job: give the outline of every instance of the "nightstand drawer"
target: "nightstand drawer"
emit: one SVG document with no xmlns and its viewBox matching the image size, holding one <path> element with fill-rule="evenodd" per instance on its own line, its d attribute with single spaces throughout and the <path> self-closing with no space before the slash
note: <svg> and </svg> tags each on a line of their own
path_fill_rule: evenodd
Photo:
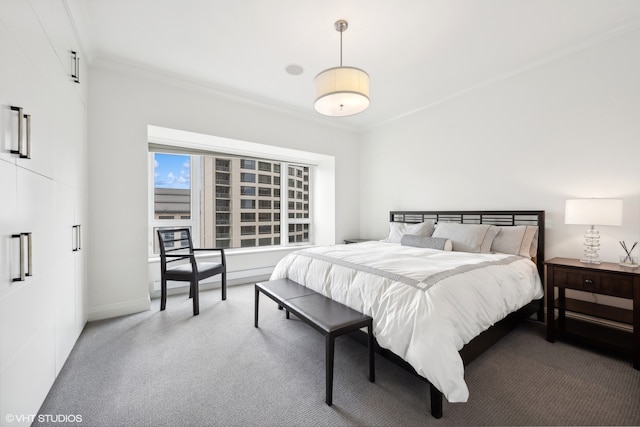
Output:
<svg viewBox="0 0 640 427">
<path fill-rule="evenodd" d="M 571 269 L 563 269 L 559 268 L 555 270 L 555 276 L 554 285 L 560 287 L 564 287 L 572 289 L 631 299 L 633 298 L 633 278 L 624 276 L 599 272 L 583 271 L 578 271 Z"/>
</svg>

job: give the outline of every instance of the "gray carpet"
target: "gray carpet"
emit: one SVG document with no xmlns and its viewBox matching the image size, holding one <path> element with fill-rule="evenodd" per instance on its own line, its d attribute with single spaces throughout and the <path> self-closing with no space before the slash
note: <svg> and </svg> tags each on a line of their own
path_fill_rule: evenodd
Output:
<svg viewBox="0 0 640 427">
<path fill-rule="evenodd" d="M 471 391 L 468 403 L 450 404 L 445 401 L 443 419 L 435 420 L 428 414 L 429 388 L 427 383 L 397 367 L 380 356 L 376 356 L 376 383 L 367 380 L 366 348 L 347 336 L 336 339 L 336 352 L 333 407 L 325 405 L 324 362 L 324 337 L 295 318 L 287 321 L 272 301 L 261 295 L 260 329 L 253 328 L 253 285 L 229 287 L 227 301 L 221 302 L 219 290 L 201 292 L 200 316 L 192 317 L 190 301 L 183 294 L 169 297 L 166 311 L 160 313 L 158 301 L 153 301 L 151 311 L 87 324 L 69 358 L 40 410 L 40 414 L 82 415 L 83 426 L 330 426 L 353 425 L 380 426 L 539 425 L 640 425 L 640 372 L 632 368 L 629 358 L 619 357 L 561 342 L 549 343 L 544 339 L 544 325 L 527 321 L 466 368 L 466 380 Z"/>
</svg>

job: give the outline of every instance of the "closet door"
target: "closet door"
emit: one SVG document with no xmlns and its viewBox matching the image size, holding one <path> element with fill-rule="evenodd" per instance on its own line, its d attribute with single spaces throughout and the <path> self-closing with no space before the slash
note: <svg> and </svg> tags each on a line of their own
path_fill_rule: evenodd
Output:
<svg viewBox="0 0 640 427">
<path fill-rule="evenodd" d="M 16 173 L 16 213 L 11 225 L 12 233 L 21 236 L 19 244 L 13 243 L 10 255 L 13 271 L 17 273 L 12 279 L 11 289 L 0 300 L 0 398 L 2 417 L 8 414 L 35 414 L 54 381 L 55 375 L 55 357 L 54 320 L 52 303 L 55 293 L 52 266 L 53 262 L 52 205 L 52 180 L 22 168 L 13 166 Z"/>
<path fill-rule="evenodd" d="M 80 100 L 83 105 L 87 105 L 87 89 L 88 73 L 86 67 L 87 61 L 80 50 L 64 0 L 31 1 L 32 7 L 40 23 L 46 32 L 58 58 L 59 67 L 62 78 L 51 82 L 52 86 L 59 92 L 61 101 L 70 109 L 77 108 L 71 106 L 70 101 Z"/>
<path fill-rule="evenodd" d="M 26 123 L 25 114 L 30 114 L 30 109 L 37 101 L 37 92 L 45 89 L 38 81 L 33 69 L 29 65 L 28 60 L 20 49 L 13 41 L 13 37 L 2 21 L 2 15 L 0 12 L 0 58 L 3 58 L 3 64 L 0 68 L 0 159 L 16 164 L 20 152 L 26 155 Z"/>
<path fill-rule="evenodd" d="M 0 210 L 0 300 L 18 286 L 12 279 L 18 276 L 12 259 L 15 251 L 16 241 L 13 237 L 14 234 L 19 232 L 15 225 L 15 221 L 17 208 L 16 201 L 16 168 L 14 164 L 0 159 L 0 194 L 0 200 L 2 200 L 2 207 Z M 0 324 L 0 345 L 2 345 L 2 332 L 3 325 Z"/>
<path fill-rule="evenodd" d="M 88 316 L 87 309 L 88 304 L 87 297 L 87 263 L 86 250 L 90 236 L 87 218 L 88 218 L 88 205 L 85 191 L 78 189 L 75 193 L 75 212 L 74 210 L 75 224 L 78 228 L 75 243 L 78 249 L 74 252 L 75 304 L 76 308 L 75 327 L 76 338 L 80 335 L 87 321 Z"/>
<path fill-rule="evenodd" d="M 86 240 L 85 204 L 78 190 L 63 183 L 54 182 L 54 233 L 53 240 L 55 261 L 53 267 L 52 283 L 55 290 L 52 306 L 54 311 L 55 321 L 56 356 L 56 375 L 60 371 L 72 349 L 86 322 L 86 275 L 85 262 Z"/>
<path fill-rule="evenodd" d="M 56 143 L 56 134 L 50 131 L 55 128 L 56 119 L 52 113 L 61 109 L 51 86 L 46 83 L 51 78 L 60 78 L 61 72 L 57 57 L 52 49 L 48 38 L 27 0 L 1 0 L 0 5 L 0 20 L 8 34 L 3 34 L 3 44 L 13 44 L 12 50 L 18 50 L 14 56 L 3 57 L 3 68 L 13 68 L 18 75 L 2 83 L 14 87 L 13 92 L 17 92 L 9 101 L 11 105 L 22 108 L 23 140 L 19 155 L 14 156 L 17 165 L 48 177 L 53 177 L 53 148 Z M 13 127 L 19 121 L 15 118 L 10 121 Z"/>
<path fill-rule="evenodd" d="M 75 302 L 76 294 L 75 271 L 76 227 L 74 215 L 74 189 L 62 183 L 54 182 L 54 190 L 54 248 L 53 252 L 55 259 L 52 278 L 55 291 L 52 303 L 55 319 L 56 359 L 56 375 L 60 371 L 77 338 L 76 331 L 76 311 Z"/>
</svg>

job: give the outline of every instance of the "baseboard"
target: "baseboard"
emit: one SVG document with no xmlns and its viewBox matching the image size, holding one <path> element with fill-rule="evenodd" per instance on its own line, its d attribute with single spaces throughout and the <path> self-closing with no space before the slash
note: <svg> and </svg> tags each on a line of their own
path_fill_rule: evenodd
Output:
<svg viewBox="0 0 640 427">
<path fill-rule="evenodd" d="M 88 311 L 88 321 L 92 321 L 121 316 L 149 310 L 150 308 L 150 300 L 148 297 L 135 300 L 126 301 L 94 307 L 90 307 Z"/>
</svg>

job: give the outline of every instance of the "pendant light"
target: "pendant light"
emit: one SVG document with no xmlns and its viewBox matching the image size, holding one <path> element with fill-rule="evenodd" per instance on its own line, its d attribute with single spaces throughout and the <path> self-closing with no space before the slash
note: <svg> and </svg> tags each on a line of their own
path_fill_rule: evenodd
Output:
<svg viewBox="0 0 640 427">
<path fill-rule="evenodd" d="M 367 109 L 370 103 L 369 94 L 369 75 L 361 69 L 353 67 L 342 67 L 342 33 L 349 27 L 346 20 L 337 20 L 334 25 L 336 31 L 340 32 L 340 66 L 327 69 L 318 74 L 314 79 L 315 102 L 314 107 L 317 112 L 324 115 L 337 117 L 357 114 Z"/>
</svg>

